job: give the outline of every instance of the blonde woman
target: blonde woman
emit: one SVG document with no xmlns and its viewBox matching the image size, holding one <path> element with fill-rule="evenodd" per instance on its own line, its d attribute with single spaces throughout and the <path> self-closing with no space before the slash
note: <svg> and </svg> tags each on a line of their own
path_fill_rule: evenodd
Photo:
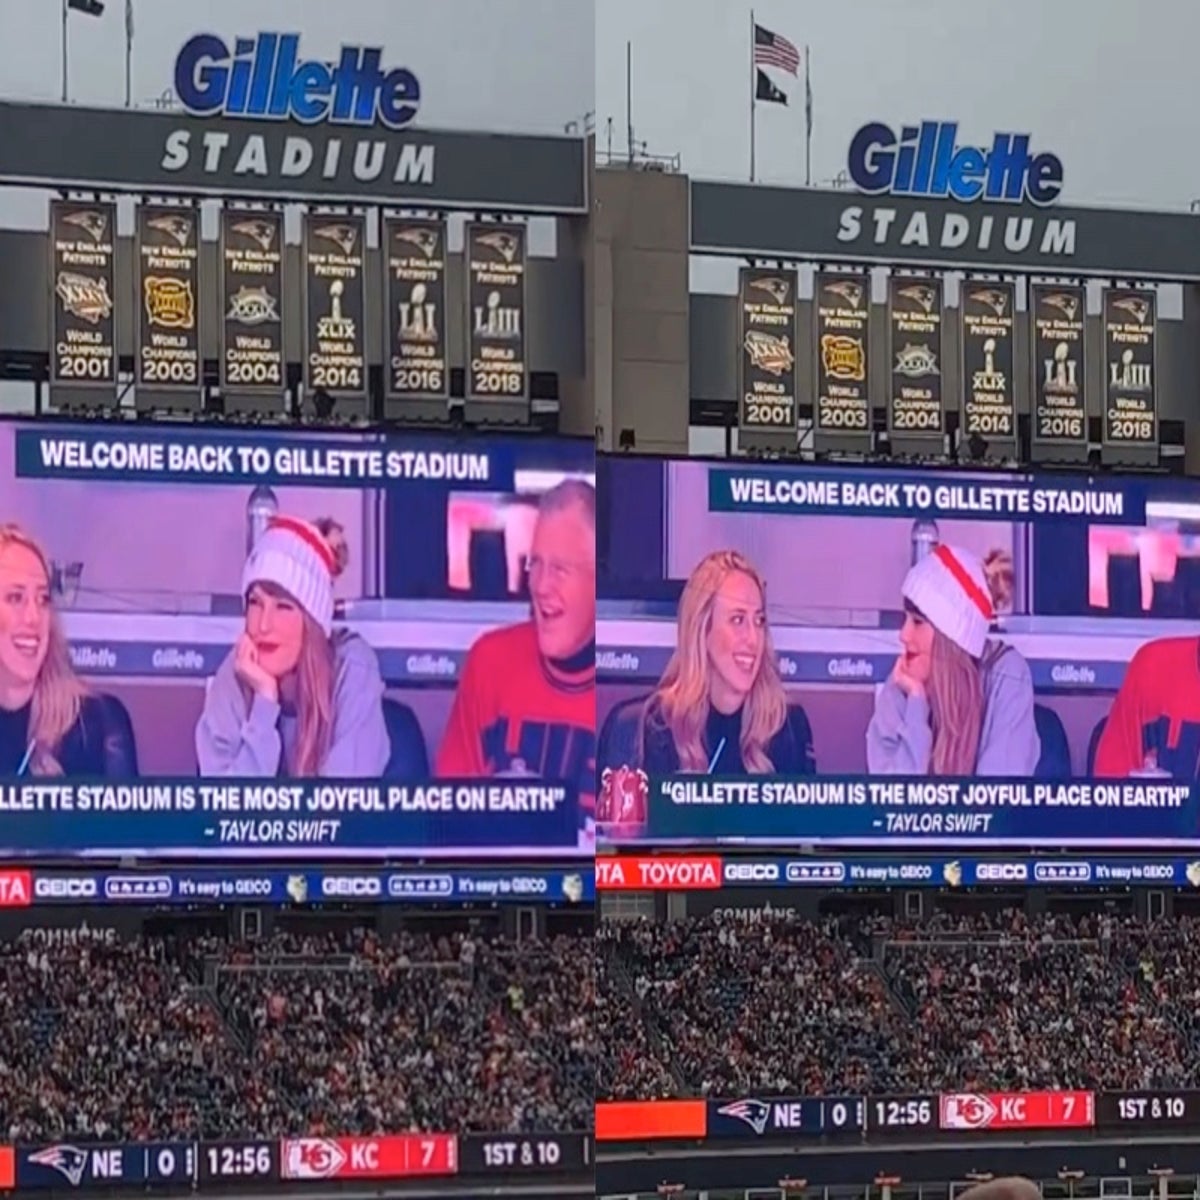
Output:
<svg viewBox="0 0 1200 1200">
<path fill-rule="evenodd" d="M 1010 556 L 995 550 L 982 560 L 968 551 L 941 544 L 909 570 L 902 587 L 906 619 L 900 633 L 902 651 L 887 683 L 880 689 L 867 734 L 868 770 L 875 775 L 1031 777 L 1038 763 L 1040 748 L 1034 713 L 1034 693 L 1028 665 L 1014 648 L 989 637 L 996 607 L 1010 602 L 1014 583 Z"/>
<path fill-rule="evenodd" d="M 50 565 L 42 549 L 19 526 L 0 525 L 0 773 L 6 776 L 120 778 L 135 778 L 138 772 L 135 739 L 125 706 L 113 697 L 90 691 L 74 672 L 67 643 L 52 606 Z"/>
<path fill-rule="evenodd" d="M 363 639 L 348 631 L 333 631 L 334 581 L 345 567 L 348 555 L 340 526 L 330 520 L 312 524 L 294 517 L 276 516 L 257 542 L 244 568 L 242 586 L 246 604 L 245 629 L 212 680 L 195 734 L 198 760 L 202 776 L 369 778 L 380 776 L 388 762 L 390 747 L 382 703 L 384 689 L 376 655 Z"/>
<path fill-rule="evenodd" d="M 677 618 L 677 647 L 658 686 L 644 705 L 640 731 L 640 766 L 650 774 L 699 773 L 732 776 L 771 774 L 800 775 L 815 773 L 810 726 L 801 708 L 789 708 L 767 622 L 766 586 L 755 567 L 737 551 L 727 550 L 709 554 L 694 570 L 683 590 Z"/>
</svg>

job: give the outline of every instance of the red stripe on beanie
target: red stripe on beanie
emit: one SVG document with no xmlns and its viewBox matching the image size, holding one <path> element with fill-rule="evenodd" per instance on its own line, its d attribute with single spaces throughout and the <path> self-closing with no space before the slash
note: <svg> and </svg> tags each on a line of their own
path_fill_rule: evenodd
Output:
<svg viewBox="0 0 1200 1200">
<path fill-rule="evenodd" d="M 945 544 L 940 543 L 933 548 L 933 553 L 946 568 L 966 594 L 969 599 L 987 621 L 991 622 L 994 618 L 994 610 L 990 598 L 979 586 L 962 564 Z"/>
<path fill-rule="evenodd" d="M 297 536 L 318 554 L 331 576 L 335 575 L 337 567 L 336 558 L 332 549 L 324 537 L 305 522 L 289 516 L 273 516 L 268 523 L 268 528 L 284 530 Z"/>
</svg>

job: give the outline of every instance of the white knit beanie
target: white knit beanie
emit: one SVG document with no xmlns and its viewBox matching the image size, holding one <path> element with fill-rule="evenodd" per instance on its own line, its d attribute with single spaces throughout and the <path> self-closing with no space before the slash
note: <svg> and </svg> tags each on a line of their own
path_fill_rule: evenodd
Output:
<svg viewBox="0 0 1200 1200">
<path fill-rule="evenodd" d="M 327 636 L 331 633 L 334 608 L 334 581 L 337 565 L 334 553 L 320 530 L 310 523 L 294 517 L 278 516 L 272 518 L 247 559 L 242 577 L 242 594 L 246 595 L 255 583 L 272 583 L 287 592 L 322 629 Z"/>
<path fill-rule="evenodd" d="M 902 587 L 902 594 L 935 628 L 974 658 L 982 657 L 994 612 L 983 561 L 968 551 L 939 544 L 908 571 Z"/>
</svg>

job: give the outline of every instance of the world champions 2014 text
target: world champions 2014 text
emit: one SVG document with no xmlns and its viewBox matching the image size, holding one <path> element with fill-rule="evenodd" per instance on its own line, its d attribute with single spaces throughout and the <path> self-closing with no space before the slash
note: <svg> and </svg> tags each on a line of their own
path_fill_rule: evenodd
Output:
<svg viewBox="0 0 1200 1200">
<path fill-rule="evenodd" d="M 804 782 L 739 780 L 733 781 L 665 780 L 657 783 L 662 798 L 677 806 L 837 808 L 842 807 L 902 810 L 883 813 L 888 833 L 987 833 L 994 811 L 1027 808 L 1104 810 L 1144 808 L 1179 809 L 1188 803 L 1191 787 L 1174 783 L 1153 784 L 1118 781 L 1110 783 L 1079 782 L 1058 784 L 901 781 L 810 781 Z"/>
</svg>

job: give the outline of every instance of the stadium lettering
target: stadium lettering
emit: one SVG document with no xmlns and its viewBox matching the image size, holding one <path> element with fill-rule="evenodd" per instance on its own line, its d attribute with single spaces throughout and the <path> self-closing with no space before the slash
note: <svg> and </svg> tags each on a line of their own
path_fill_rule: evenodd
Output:
<svg viewBox="0 0 1200 1200">
<path fill-rule="evenodd" d="M 386 141 L 362 139 L 352 141 L 334 136 L 316 139 L 295 135 L 286 137 L 280 155 L 272 161 L 264 135 L 252 134 L 235 142 L 232 134 L 225 131 L 208 131 L 194 138 L 191 130 L 182 127 L 167 134 L 159 166 L 174 175 L 194 164 L 207 175 L 218 176 L 227 171 L 245 182 L 274 177 L 278 182 L 301 183 L 317 179 L 365 184 L 386 179 L 395 184 L 433 186 L 435 174 L 435 147 L 431 144 L 407 143 L 398 147 Z"/>
<path fill-rule="evenodd" d="M 1035 254 L 1041 257 L 1070 258 L 1075 254 L 1076 222 L 1072 219 L 1037 219 L 1033 217 L 1008 217 L 1001 226 L 991 214 L 973 220 L 960 213 L 949 213 L 932 222 L 929 214 L 923 210 L 913 211 L 901 225 L 900 211 L 890 205 L 868 209 L 861 205 L 849 205 L 841 211 L 836 237 L 841 244 L 859 245 L 865 242 L 886 252 L 911 248 L 953 251 L 967 249 L 1013 255 Z"/>
</svg>

